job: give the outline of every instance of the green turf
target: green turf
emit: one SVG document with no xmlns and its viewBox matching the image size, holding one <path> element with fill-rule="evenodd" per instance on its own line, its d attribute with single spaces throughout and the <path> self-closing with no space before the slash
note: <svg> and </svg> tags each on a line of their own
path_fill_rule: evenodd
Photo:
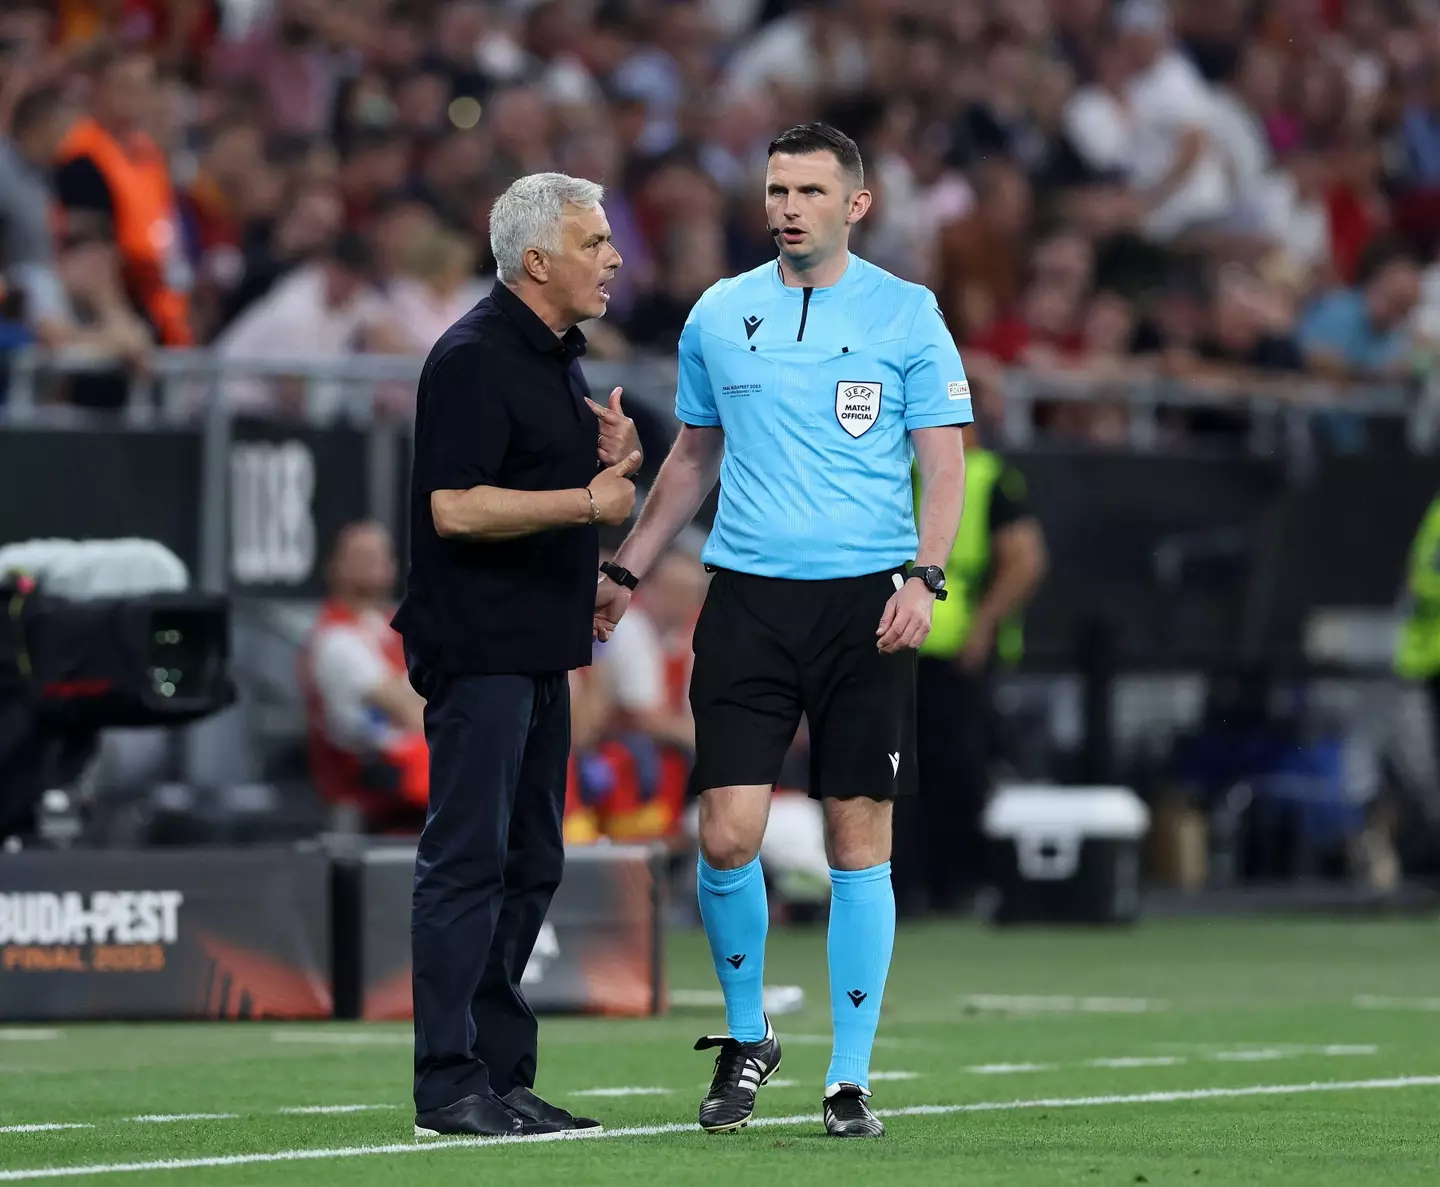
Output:
<svg viewBox="0 0 1440 1187">
<path fill-rule="evenodd" d="M 1087 1098 L 1440 1076 L 1440 1015 L 1431 1010 L 1440 991 L 1440 922 L 1272 922 L 1155 922 L 1129 932 L 992 930 L 954 925 L 901 929 L 874 1069 L 911 1077 L 874 1081 L 877 1108 L 1045 1101 L 1041 1106 L 892 1117 L 881 1143 L 838 1143 L 822 1137 L 817 1119 L 712 1138 L 693 1131 L 145 1171 L 77 1178 L 84 1183 L 389 1186 L 476 1179 L 503 1184 L 769 1184 L 834 1187 L 884 1175 L 899 1184 L 1104 1184 L 1427 1185 L 1440 1182 L 1440 1087 L 1429 1085 L 1186 1100 L 1073 1103 Z M 0 1125 L 77 1122 L 91 1128 L 0 1135 L 0 1180 L 23 1170 L 395 1145 L 411 1151 L 408 1028 L 395 1026 L 216 1024 L 61 1027 L 59 1038 L 25 1041 L 0 1028 Z M 686 1009 L 655 1020 L 545 1019 L 539 1089 L 613 1127 L 691 1124 L 711 1063 L 689 1048 L 697 1034 L 722 1028 L 719 1010 Z M 776 1021 L 786 1051 L 781 1085 L 761 1092 L 759 1117 L 815 1116 L 829 1049 L 823 930 L 772 935 L 766 980 L 805 986 L 807 1008 Z M 981 1008 L 966 1000 L 975 995 L 1037 995 L 1134 999 L 1135 1012 Z M 671 939 L 672 987 L 703 990 L 714 986 L 701 936 L 685 932 Z M 372 1112 L 285 1116 L 286 1106 L 383 1104 Z M 230 1113 L 233 1119 L 136 1123 L 136 1114 Z M 664 1088 L 666 1094 L 585 1098 L 579 1090 L 618 1087 Z M 1384 1009 L 1357 1009 L 1357 994 L 1396 1000 Z M 354 1046 L 315 1040 L 360 1035 Z M 1088 1002 L 1119 1011 L 1126 1001 Z"/>
</svg>

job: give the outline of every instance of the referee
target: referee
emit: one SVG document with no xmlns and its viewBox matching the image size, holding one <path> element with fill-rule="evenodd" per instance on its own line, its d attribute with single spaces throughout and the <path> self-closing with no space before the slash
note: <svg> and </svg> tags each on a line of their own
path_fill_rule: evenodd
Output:
<svg viewBox="0 0 1440 1187">
<path fill-rule="evenodd" d="M 550 1105 L 532 1092 L 537 1064 L 537 1025 L 519 984 L 563 869 L 562 821 L 569 742 L 568 670 L 590 664 L 599 523 L 621 524 L 633 509 L 639 440 L 614 391 L 608 408 L 592 403 L 578 362 L 586 342 L 576 323 L 605 313 L 608 283 L 620 265 L 596 184 L 559 174 L 535 174 L 516 181 L 493 205 L 490 231 L 499 284 L 440 338 L 423 367 L 418 389 L 411 499 L 411 559 L 405 595 L 393 623 L 404 639 L 410 681 L 426 700 L 425 729 L 430 755 L 430 803 L 417 854 L 412 915 L 416 1136 L 542 1134 L 598 1124 Z"/>
<path fill-rule="evenodd" d="M 787 131 L 770 144 L 764 196 L 779 260 L 712 286 L 697 302 L 681 334 L 677 414 L 683 425 L 636 526 L 596 589 L 595 630 L 604 638 L 623 615 L 630 593 L 721 478 L 719 509 L 702 559 L 716 573 L 695 631 L 691 699 L 696 725 L 695 783 L 701 794 L 699 904 L 726 1005 L 728 1035 L 703 1038 L 697 1048 L 718 1048 L 715 1073 L 698 1118 L 708 1132 L 737 1129 L 751 1119 L 757 1090 L 780 1065 L 781 1050 L 761 1004 L 768 909 L 758 855 L 777 774 L 803 712 L 811 730 L 811 794 L 823 799 L 833 885 L 828 946 L 834 1045 L 824 1090 L 825 1129 L 838 1137 L 878 1137 L 885 1131 L 869 1106 L 869 1063 L 894 938 L 895 904 L 890 875 L 891 799 L 915 774 L 913 743 L 916 652 L 928 629 L 962 511 L 965 478 L 961 427 L 973 419 L 964 368 L 932 294 L 849 254 L 849 231 L 871 207 L 857 145 L 833 127 L 812 123 Z M 909 478 L 917 458 L 923 487 L 918 538 Z"/>
</svg>

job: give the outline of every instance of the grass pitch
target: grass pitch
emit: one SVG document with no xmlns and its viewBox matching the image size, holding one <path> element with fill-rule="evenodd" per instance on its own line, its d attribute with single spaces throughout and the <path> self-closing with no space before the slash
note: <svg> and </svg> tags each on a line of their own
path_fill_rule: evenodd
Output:
<svg viewBox="0 0 1440 1187">
<path fill-rule="evenodd" d="M 736 1135 L 704 1136 L 693 1125 L 712 1062 L 689 1048 L 699 1033 L 724 1029 L 720 1009 L 684 1005 L 656 1020 L 545 1019 L 539 1090 L 575 1110 L 601 1116 L 609 1129 L 595 1138 L 498 1142 L 418 1142 L 411 1137 L 409 1028 L 350 1024 L 106 1025 L 0 1029 L 0 1181 L 375 1187 L 477 1181 L 505 1184 L 769 1184 L 833 1186 L 888 1178 L 900 1185 L 1249 1185 L 1435 1187 L 1440 1169 L 1440 922 L 1154 921 L 1130 932 L 1024 931 L 1005 934 L 966 924 L 901 928 L 874 1065 L 874 1105 L 887 1115 L 888 1137 L 876 1143 L 827 1140 L 817 1118 L 830 1041 L 823 929 L 772 933 L 765 980 L 805 986 L 806 1009 L 775 1020 L 786 1052 L 779 1080 L 761 1092 L 756 1125 Z M 709 991 L 715 985 L 700 935 L 672 937 L 672 988 Z"/>
</svg>

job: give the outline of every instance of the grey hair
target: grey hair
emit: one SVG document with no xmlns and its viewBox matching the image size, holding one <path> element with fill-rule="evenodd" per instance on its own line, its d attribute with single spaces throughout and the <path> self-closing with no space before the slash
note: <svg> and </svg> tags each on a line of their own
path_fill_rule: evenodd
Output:
<svg viewBox="0 0 1440 1187">
<path fill-rule="evenodd" d="M 524 253 L 532 247 L 550 253 L 559 252 L 562 219 L 567 205 L 587 211 L 599 206 L 605 192 L 600 184 L 561 173 L 548 172 L 528 175 L 517 179 L 493 203 L 490 218 L 490 243 L 499 281 L 512 282 L 524 273 Z"/>
</svg>

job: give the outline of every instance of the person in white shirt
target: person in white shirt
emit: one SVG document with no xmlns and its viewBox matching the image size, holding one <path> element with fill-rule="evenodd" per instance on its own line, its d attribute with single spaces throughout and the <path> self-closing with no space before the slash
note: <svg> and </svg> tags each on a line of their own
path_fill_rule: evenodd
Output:
<svg viewBox="0 0 1440 1187">
<path fill-rule="evenodd" d="M 1147 209 L 1141 226 L 1149 238 L 1168 242 L 1186 231 L 1215 226 L 1233 210 L 1234 196 L 1224 157 L 1214 138 L 1215 111 L 1212 91 L 1192 64 L 1172 43 L 1168 15 L 1157 0 L 1128 0 L 1116 16 L 1117 29 L 1129 71 L 1125 92 L 1131 119 L 1130 180 Z"/>
<path fill-rule="evenodd" d="M 403 354 L 403 340 L 388 326 L 386 306 L 372 282 L 373 258 L 368 244 L 358 236 L 345 235 L 321 258 L 289 273 L 266 295 L 240 315 L 214 344 L 221 360 L 280 359 L 338 360 L 366 349 Z M 308 408 L 315 413 L 330 411 L 344 396 L 345 384 L 324 380 L 309 394 L 304 379 L 277 379 L 237 376 L 224 381 L 223 396 L 235 410 L 297 414 Z"/>
<path fill-rule="evenodd" d="M 407 271 L 389 285 L 387 312 L 397 331 L 404 335 L 410 352 L 418 356 L 427 355 L 442 333 L 488 293 L 493 285 L 493 276 L 483 280 L 474 274 L 476 254 L 474 244 L 465 237 L 444 230 L 432 230 L 423 234 L 411 253 Z"/>
<path fill-rule="evenodd" d="M 428 757 L 423 730 L 424 701 L 409 682 L 401 639 L 391 626 L 397 560 L 389 533 L 378 523 L 356 522 L 341 530 L 326 571 L 329 591 L 301 660 L 300 678 L 306 699 L 312 777 L 327 802 L 356 806 L 371 827 L 385 827 L 402 821 L 417 826 L 423 816 L 428 790 Z"/>
</svg>

